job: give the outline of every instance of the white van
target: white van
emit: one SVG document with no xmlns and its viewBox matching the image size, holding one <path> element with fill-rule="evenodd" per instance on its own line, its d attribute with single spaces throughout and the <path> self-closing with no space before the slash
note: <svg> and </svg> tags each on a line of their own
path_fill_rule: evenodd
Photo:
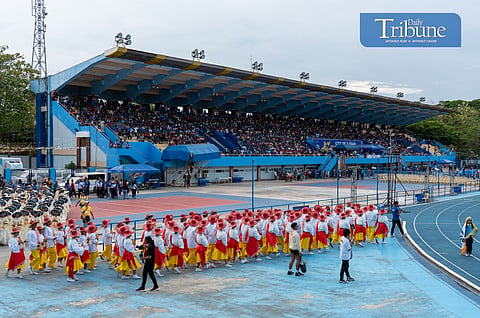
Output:
<svg viewBox="0 0 480 318">
<path fill-rule="evenodd" d="M 95 183 L 98 178 L 100 178 L 106 182 L 107 182 L 108 178 L 108 173 L 106 172 L 83 172 L 81 173 L 76 173 L 73 177 L 70 175 L 66 178 L 65 185 L 68 183 L 69 185 L 73 179 L 73 181 L 75 185 L 75 190 L 78 191 L 78 185 L 80 181 L 85 179 L 86 177 L 90 182 L 90 187 L 89 189 L 92 193 L 95 186 Z"/>
</svg>

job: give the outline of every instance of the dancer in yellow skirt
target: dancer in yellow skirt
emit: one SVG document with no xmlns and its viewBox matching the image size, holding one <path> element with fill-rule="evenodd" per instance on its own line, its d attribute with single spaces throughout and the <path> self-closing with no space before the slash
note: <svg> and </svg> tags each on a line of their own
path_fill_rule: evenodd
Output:
<svg viewBox="0 0 480 318">
<path fill-rule="evenodd" d="M 377 221 L 375 233 L 375 241 L 378 245 L 378 239 L 381 238 L 382 240 L 382 244 L 385 243 L 385 239 L 388 235 L 388 219 L 386 215 L 385 215 L 387 211 L 383 209 L 381 209 L 378 213 L 379 215 Z"/>
<path fill-rule="evenodd" d="M 59 222 L 57 224 L 57 229 L 55 233 L 56 241 L 56 250 L 58 262 L 58 267 L 64 267 L 63 263 L 66 259 L 68 255 L 67 246 L 67 239 L 63 224 Z"/>
<path fill-rule="evenodd" d="M 266 258 L 267 260 L 271 260 L 272 258 L 269 253 L 278 254 L 277 236 L 279 236 L 280 232 L 276 223 L 276 218 L 273 214 L 269 219 L 269 223 L 266 226 L 266 247 L 267 245 L 266 252 Z"/>
<path fill-rule="evenodd" d="M 195 238 L 197 245 L 196 250 L 197 264 L 196 271 L 199 272 L 203 271 L 206 265 L 206 255 L 205 255 L 207 247 L 208 247 L 208 243 L 207 239 L 205 235 L 206 227 L 202 225 L 196 228 L 196 238 Z"/>
<path fill-rule="evenodd" d="M 191 219 L 188 221 L 188 225 L 183 231 L 183 235 L 184 244 L 186 241 L 186 246 L 184 246 L 184 259 L 186 263 L 193 266 L 197 266 L 197 257 L 196 252 L 197 244 L 195 240 L 196 234 L 196 230 L 198 223 L 196 219 Z"/>
<path fill-rule="evenodd" d="M 217 261 L 224 261 L 226 267 L 230 267 L 233 265 L 229 264 L 228 265 L 227 245 L 228 241 L 227 239 L 227 235 L 224 231 L 227 225 L 224 220 L 219 220 L 216 225 L 217 230 L 215 247 L 214 251 L 212 255 L 212 267 L 215 267 L 214 262 Z"/>
<path fill-rule="evenodd" d="M 206 266 L 207 268 L 211 267 L 212 263 L 212 255 L 215 247 L 216 241 L 216 226 L 217 216 L 215 215 L 209 215 L 208 220 L 209 224 L 206 225 L 206 230 L 205 234 L 207 238 L 208 242 L 208 245 L 206 253 L 206 261 L 208 262 Z"/>
<path fill-rule="evenodd" d="M 52 220 L 47 217 L 44 220 L 44 235 L 46 239 L 46 246 L 47 250 L 46 253 L 48 261 L 46 268 L 51 269 L 54 267 L 57 260 L 57 254 L 55 242 L 56 236 L 55 238 L 55 233 L 52 227 Z"/>
<path fill-rule="evenodd" d="M 70 235 L 69 235 L 71 239 L 68 243 L 68 249 L 69 253 L 67 258 L 66 271 L 67 276 L 68 274 L 67 282 L 73 282 L 79 280 L 76 274 L 79 270 L 83 268 L 83 265 L 81 261 L 81 256 L 83 253 L 84 249 L 78 241 L 79 235 L 78 231 L 72 230 Z"/>
<path fill-rule="evenodd" d="M 87 235 L 88 239 L 87 240 L 88 244 L 89 256 L 89 270 L 94 270 L 97 268 L 95 267 L 97 256 L 98 258 L 98 251 L 97 247 L 98 241 L 97 228 L 98 227 L 93 224 L 87 227 Z"/>
<path fill-rule="evenodd" d="M 370 204 L 368 207 L 368 211 L 365 214 L 367 230 L 366 228 L 366 234 L 371 244 L 374 243 L 375 237 L 375 228 L 377 223 L 378 213 L 374 206 Z"/>
<path fill-rule="evenodd" d="M 170 236 L 170 244 L 171 248 L 169 252 L 169 264 L 171 268 L 175 271 L 175 273 L 179 274 L 181 273 L 180 269 L 183 268 L 183 254 L 182 252 L 184 248 L 184 243 L 181 235 L 180 234 L 180 228 L 176 225 L 174 225 L 171 230 L 173 232 Z"/>
<path fill-rule="evenodd" d="M 109 227 L 110 219 L 104 219 L 101 226 L 102 230 L 102 237 L 104 250 L 100 256 L 101 258 L 109 262 L 112 260 L 112 240 L 113 234 Z"/>
<path fill-rule="evenodd" d="M 29 225 L 30 229 L 27 234 L 27 239 L 29 248 L 31 252 L 30 259 L 30 263 L 29 272 L 33 275 L 37 275 L 40 268 L 40 238 L 38 233 L 37 228 L 38 221 L 32 220 Z"/>
<path fill-rule="evenodd" d="M 122 279 L 126 279 L 131 270 L 133 274 L 132 278 L 137 279 L 142 278 L 136 274 L 136 270 L 141 267 L 140 263 L 139 263 L 134 254 L 135 248 L 133 241 L 131 237 L 134 233 L 131 229 L 125 229 L 123 236 L 124 237 L 123 244 L 123 255 L 119 266 L 115 269 L 119 272 L 123 273 Z"/>
</svg>

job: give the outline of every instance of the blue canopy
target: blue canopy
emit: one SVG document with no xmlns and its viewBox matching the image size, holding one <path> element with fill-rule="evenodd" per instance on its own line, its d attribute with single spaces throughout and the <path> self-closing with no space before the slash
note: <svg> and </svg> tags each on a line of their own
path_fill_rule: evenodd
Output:
<svg viewBox="0 0 480 318">
<path fill-rule="evenodd" d="M 171 160 L 175 160 L 188 161 L 192 160 L 194 162 L 210 160 L 220 158 L 221 156 L 220 150 L 213 144 L 189 144 L 187 145 L 177 145 L 169 146 L 163 151 L 162 156 L 162 160 L 166 161 Z"/>
<path fill-rule="evenodd" d="M 158 169 L 149 165 L 145 164 L 124 164 L 108 169 L 108 172 L 113 173 L 155 173 L 160 172 L 160 169 Z"/>
</svg>

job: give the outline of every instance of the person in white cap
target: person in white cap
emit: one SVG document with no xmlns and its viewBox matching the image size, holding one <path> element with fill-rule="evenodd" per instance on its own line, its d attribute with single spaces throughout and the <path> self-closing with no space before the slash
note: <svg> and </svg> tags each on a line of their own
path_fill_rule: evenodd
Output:
<svg viewBox="0 0 480 318">
<path fill-rule="evenodd" d="M 471 256 L 473 245 L 473 241 L 478 231 L 477 227 L 473 224 L 473 220 L 472 217 L 467 217 L 462 229 L 461 235 L 463 244 L 462 251 L 462 255 L 469 256 Z"/>
</svg>

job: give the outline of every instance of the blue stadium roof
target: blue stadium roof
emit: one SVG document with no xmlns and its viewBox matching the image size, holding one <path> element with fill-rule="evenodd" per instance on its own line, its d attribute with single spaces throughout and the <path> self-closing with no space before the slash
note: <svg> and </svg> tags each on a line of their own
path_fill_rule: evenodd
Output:
<svg viewBox="0 0 480 318">
<path fill-rule="evenodd" d="M 169 105 L 191 105 L 195 108 L 204 108 L 252 113 L 256 112 L 318 118 L 323 119 L 361 122 L 404 126 L 436 116 L 453 112 L 447 108 L 331 87 L 222 66 L 119 47 L 115 47 L 97 56 L 49 77 L 49 86 L 51 91 L 57 91 L 60 95 L 83 96 L 95 95 L 106 99 L 121 100 L 130 99 L 139 103 L 161 103 Z M 41 81 L 35 80 L 30 84 L 35 93 L 42 92 Z"/>
</svg>

